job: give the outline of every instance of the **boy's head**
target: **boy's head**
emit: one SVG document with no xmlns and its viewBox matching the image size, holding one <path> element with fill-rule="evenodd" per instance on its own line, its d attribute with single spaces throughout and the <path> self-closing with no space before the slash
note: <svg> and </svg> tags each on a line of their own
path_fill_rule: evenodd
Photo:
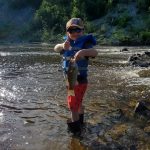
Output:
<svg viewBox="0 0 150 150">
<path fill-rule="evenodd" d="M 71 19 L 67 22 L 66 27 L 67 35 L 68 35 L 70 39 L 75 40 L 78 38 L 83 35 L 84 28 L 83 21 L 79 18 L 73 18 Z"/>
</svg>

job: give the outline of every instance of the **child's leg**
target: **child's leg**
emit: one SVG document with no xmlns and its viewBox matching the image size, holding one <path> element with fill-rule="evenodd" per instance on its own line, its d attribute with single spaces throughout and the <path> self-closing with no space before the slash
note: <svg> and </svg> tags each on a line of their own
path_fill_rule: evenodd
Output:
<svg viewBox="0 0 150 150">
<path fill-rule="evenodd" d="M 69 108 L 71 112 L 71 120 L 72 122 L 80 120 L 79 119 L 79 115 L 84 113 L 84 109 L 82 105 L 82 100 L 84 95 L 87 88 L 87 84 L 80 84 L 76 85 L 74 89 L 75 93 L 75 96 L 69 96 L 67 97 L 68 105 Z"/>
<path fill-rule="evenodd" d="M 87 84 L 81 84 L 78 90 L 78 92 L 81 94 L 78 94 L 79 106 L 78 112 L 79 114 L 79 120 L 82 125 L 84 121 L 84 107 L 82 103 L 83 99 L 85 93 L 87 88 Z"/>
<path fill-rule="evenodd" d="M 75 111 L 72 111 L 71 109 L 71 118 L 72 122 L 80 120 L 79 119 L 79 113 Z"/>
<path fill-rule="evenodd" d="M 81 106 L 80 104 L 78 112 L 80 114 L 84 114 L 84 107 L 81 102 Z"/>
<path fill-rule="evenodd" d="M 82 124 L 84 123 L 84 106 L 81 104 L 78 111 L 79 115 L 79 119 L 81 125 Z"/>
<path fill-rule="evenodd" d="M 76 96 L 68 96 L 67 101 L 68 99 L 68 106 L 71 112 L 71 119 L 67 120 L 68 127 L 71 132 L 75 133 L 80 132 L 80 124 L 79 117 L 78 108 Z"/>
</svg>

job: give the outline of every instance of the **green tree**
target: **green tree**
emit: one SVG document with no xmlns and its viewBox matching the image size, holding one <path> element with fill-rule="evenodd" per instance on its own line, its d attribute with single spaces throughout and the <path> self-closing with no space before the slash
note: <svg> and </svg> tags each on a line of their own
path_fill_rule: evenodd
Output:
<svg viewBox="0 0 150 150">
<path fill-rule="evenodd" d="M 136 0 L 138 8 L 141 10 L 147 10 L 145 11 L 149 10 L 150 6 L 150 0 Z"/>
<path fill-rule="evenodd" d="M 97 19 L 103 16 L 107 11 L 107 7 L 108 1 L 106 0 L 94 0 L 96 1 L 87 0 L 85 3 L 85 12 L 87 15 L 88 20 L 92 20 Z"/>
<path fill-rule="evenodd" d="M 39 7 L 41 4 L 42 0 L 10 0 L 8 1 L 11 8 L 16 9 L 20 9 L 30 6 L 35 8 L 39 8 Z"/>
<path fill-rule="evenodd" d="M 39 10 L 37 10 L 35 18 L 37 19 L 35 20 L 39 20 L 39 22 L 43 25 L 41 26 L 46 26 L 46 28 L 50 29 L 55 28 L 55 32 L 57 33 L 63 30 L 65 24 L 63 23 L 69 18 L 66 15 L 66 13 L 64 7 L 61 6 L 61 7 L 56 3 L 52 2 L 55 4 L 50 3 L 50 0 L 43 0 L 42 4 Z"/>
<path fill-rule="evenodd" d="M 84 19 L 85 20 L 86 20 L 86 16 L 87 18 L 85 10 L 86 5 L 85 4 L 86 2 L 82 0 L 73 0 L 72 5 L 72 12 L 71 17 L 75 17 Z"/>
</svg>

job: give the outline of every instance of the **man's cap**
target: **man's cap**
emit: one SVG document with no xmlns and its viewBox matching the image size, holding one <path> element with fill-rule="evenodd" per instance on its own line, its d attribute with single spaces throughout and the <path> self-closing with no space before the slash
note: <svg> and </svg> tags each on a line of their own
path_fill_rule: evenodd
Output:
<svg viewBox="0 0 150 150">
<path fill-rule="evenodd" d="M 72 27 L 77 27 L 81 29 L 84 29 L 83 21 L 79 18 L 73 18 L 69 20 L 66 25 L 66 30 L 67 30 Z"/>
</svg>

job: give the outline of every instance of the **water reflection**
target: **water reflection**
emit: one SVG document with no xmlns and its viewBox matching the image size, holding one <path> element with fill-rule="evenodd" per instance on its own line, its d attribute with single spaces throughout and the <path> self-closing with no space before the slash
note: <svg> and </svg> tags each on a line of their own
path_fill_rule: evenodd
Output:
<svg viewBox="0 0 150 150">
<path fill-rule="evenodd" d="M 87 150 L 89 149 L 85 146 L 81 144 L 80 139 L 76 138 L 71 138 L 69 143 L 68 148 L 70 150 Z"/>
<path fill-rule="evenodd" d="M 22 56 L 27 55 L 28 56 L 33 55 L 31 56 L 36 55 L 46 55 L 44 56 L 51 55 L 49 56 L 56 55 L 54 56 L 58 55 L 58 53 L 54 53 L 53 51 L 53 53 L 40 51 L 36 52 L 32 51 L 33 52 L 0 52 L 0 56 L 4 57 L 9 56 Z"/>
<path fill-rule="evenodd" d="M 2 123 L 4 119 L 4 115 L 2 111 L 0 111 L 0 123 Z"/>
<path fill-rule="evenodd" d="M 120 52 L 121 47 L 104 47 L 98 48 L 99 52 L 99 56 L 95 59 L 90 61 L 89 72 L 89 87 L 84 101 L 85 109 L 86 107 L 85 114 L 86 125 L 80 137 L 74 137 L 67 132 L 66 120 L 68 119 L 70 115 L 67 107 L 66 96 L 66 90 L 60 65 L 61 60 L 58 54 L 50 53 L 48 48 L 37 47 L 27 48 L 27 44 L 26 47 L 0 47 L 0 100 L 0 146 L 2 150 L 9 149 L 11 150 L 16 149 L 28 149 L 45 150 L 52 149 L 59 150 L 76 149 L 80 150 L 89 149 L 122 149 L 150 147 L 150 142 L 145 142 L 150 140 L 149 135 L 145 132 L 148 132 L 149 122 L 146 120 L 141 120 L 133 118 L 133 113 L 134 107 L 139 100 L 143 99 L 149 101 L 150 95 L 149 89 L 150 83 L 149 68 L 135 68 L 127 65 L 126 63 L 128 58 L 132 53 L 145 51 L 145 48 L 136 48 L 130 47 L 128 52 Z"/>
</svg>

